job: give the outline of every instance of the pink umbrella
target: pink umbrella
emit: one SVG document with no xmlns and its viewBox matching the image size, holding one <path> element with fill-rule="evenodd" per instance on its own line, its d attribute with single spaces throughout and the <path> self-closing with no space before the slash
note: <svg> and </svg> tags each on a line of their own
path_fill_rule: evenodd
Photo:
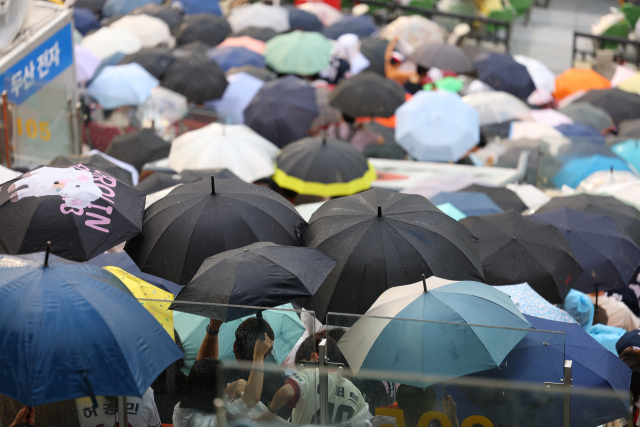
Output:
<svg viewBox="0 0 640 427">
<path fill-rule="evenodd" d="M 244 36 L 240 37 L 231 37 L 226 39 L 221 43 L 217 46 L 220 47 L 230 46 L 233 47 L 243 47 L 256 53 L 262 55 L 265 49 L 266 43 L 260 40 L 255 39 L 249 36 Z"/>
<path fill-rule="evenodd" d="M 76 78 L 78 83 L 83 83 L 91 79 L 102 61 L 97 57 L 87 48 L 81 45 L 77 44 L 74 47 L 74 52 L 76 68 Z"/>
<path fill-rule="evenodd" d="M 321 2 L 309 2 L 297 6 L 299 9 L 315 14 L 320 20 L 324 26 L 328 26 L 332 25 L 337 22 L 343 17 L 342 13 L 337 10 L 328 4 Z"/>
<path fill-rule="evenodd" d="M 573 120 L 569 117 L 553 109 L 542 109 L 538 110 L 531 110 L 530 114 L 535 122 L 548 124 L 553 127 L 556 127 L 563 124 L 573 124 Z"/>
<path fill-rule="evenodd" d="M 419 194 L 429 199 L 441 192 L 456 192 L 470 185 L 475 184 L 486 186 L 495 187 L 495 185 L 472 175 L 460 174 L 455 175 L 444 175 L 428 178 L 410 187 L 403 189 L 400 193 L 415 194 Z"/>
</svg>

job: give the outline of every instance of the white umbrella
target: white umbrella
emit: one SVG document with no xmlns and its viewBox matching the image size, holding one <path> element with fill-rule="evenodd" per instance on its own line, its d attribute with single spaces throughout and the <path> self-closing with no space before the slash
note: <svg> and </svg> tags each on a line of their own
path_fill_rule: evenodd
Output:
<svg viewBox="0 0 640 427">
<path fill-rule="evenodd" d="M 233 9 L 228 17 L 228 21 L 234 33 L 238 32 L 249 27 L 270 28 L 279 33 L 290 30 L 289 16 L 288 12 L 285 8 L 277 6 L 269 6 L 262 3 L 258 2 L 251 4 L 242 6 Z"/>
<path fill-rule="evenodd" d="M 90 156 L 93 155 L 97 155 L 103 158 L 130 173 L 132 178 L 132 184 L 134 187 L 138 185 L 139 179 L 139 174 L 137 169 L 132 165 L 115 158 L 104 153 L 96 149 L 93 149 L 83 154 Z"/>
<path fill-rule="evenodd" d="M 529 121 L 517 121 L 511 123 L 509 135 L 509 140 L 528 139 L 540 139 L 549 137 L 552 138 L 558 138 L 563 137 L 562 133 L 556 129 L 544 123 L 533 122 Z"/>
<path fill-rule="evenodd" d="M 638 72 L 625 66 L 617 65 L 615 72 L 611 80 L 611 87 L 617 87 L 622 83 L 635 75 Z"/>
<path fill-rule="evenodd" d="M 622 201 L 635 207 L 640 210 L 640 183 L 639 179 L 634 181 L 605 185 L 594 189 L 591 193 L 609 195 L 613 196 Z"/>
<path fill-rule="evenodd" d="M 507 184 L 506 187 L 516 193 L 519 198 L 523 201 L 528 208 L 534 211 L 552 199 L 545 193 L 536 187 L 530 184 L 523 184 L 513 183 L 511 184 Z"/>
<path fill-rule="evenodd" d="M 123 17 L 112 23 L 109 27 L 113 29 L 121 29 L 128 30 L 139 38 L 142 43 L 142 47 L 147 48 L 153 48 L 161 45 L 170 46 L 172 43 L 170 29 L 166 22 L 158 18 L 143 14 L 137 15 L 128 15 Z"/>
<path fill-rule="evenodd" d="M 481 126 L 501 123 L 512 120 L 526 120 L 530 119 L 530 109 L 526 104 L 514 96 L 505 92 L 496 91 L 492 92 L 479 92 L 470 94 L 463 97 L 462 100 L 473 107 L 478 113 Z"/>
<path fill-rule="evenodd" d="M 238 124 L 244 124 L 244 111 L 245 109 L 265 82 L 245 72 L 239 72 L 227 76 L 228 85 L 221 99 L 207 102 L 206 105 L 216 110 L 220 116 L 226 119 L 227 123 Z"/>
<path fill-rule="evenodd" d="M 0 184 L 1 184 L 22 175 L 22 173 L 14 171 L 1 165 L 0 166 Z"/>
<path fill-rule="evenodd" d="M 209 169 L 226 168 L 245 181 L 250 182 L 273 175 L 275 161 L 279 148 L 255 132 L 245 125 L 226 125 L 214 123 L 200 129 L 188 132 L 180 136 L 173 141 L 169 157 L 169 167 L 178 172 L 188 169 Z"/>
<path fill-rule="evenodd" d="M 316 15 L 324 26 L 329 26 L 341 20 L 343 17 L 342 13 L 333 7 L 323 2 L 309 2 L 296 6 L 300 9 Z"/>
<path fill-rule="evenodd" d="M 531 110 L 530 114 L 534 122 L 543 123 L 555 127 L 564 124 L 573 124 L 573 120 L 569 117 L 553 109 L 547 109 Z"/>
<path fill-rule="evenodd" d="M 419 15 L 412 15 L 408 16 L 402 16 L 396 19 L 385 27 L 381 32 L 380 37 L 391 40 L 395 37 L 399 37 L 398 48 L 406 57 L 412 55 L 415 50 L 424 44 L 433 43 L 444 43 L 447 36 L 446 30 L 436 23 Z"/>
<path fill-rule="evenodd" d="M 514 55 L 514 60 L 524 66 L 527 70 L 537 89 L 539 89 L 551 93 L 555 92 L 555 83 L 556 75 L 543 63 L 536 59 L 522 55 Z"/>
<path fill-rule="evenodd" d="M 148 98 L 137 110 L 137 118 L 145 125 L 150 124 L 152 120 L 156 129 L 160 126 L 167 127 L 171 124 L 176 122 L 186 116 L 188 112 L 188 103 L 187 98 L 183 95 L 161 86 L 157 86 L 151 92 Z"/>
<path fill-rule="evenodd" d="M 92 52 L 96 56 L 102 60 L 107 58 L 112 55 L 119 52 L 126 54 L 130 54 L 139 51 L 142 47 L 142 43 L 140 39 L 129 30 L 121 29 L 115 29 L 107 27 L 103 27 L 97 31 L 84 37 L 81 44 Z"/>
<path fill-rule="evenodd" d="M 638 177 L 630 171 L 610 170 L 604 170 L 602 171 L 598 171 L 591 174 L 581 182 L 576 189 L 576 191 L 588 191 L 586 192 L 596 191 L 601 188 L 613 185 L 639 181 Z"/>
</svg>

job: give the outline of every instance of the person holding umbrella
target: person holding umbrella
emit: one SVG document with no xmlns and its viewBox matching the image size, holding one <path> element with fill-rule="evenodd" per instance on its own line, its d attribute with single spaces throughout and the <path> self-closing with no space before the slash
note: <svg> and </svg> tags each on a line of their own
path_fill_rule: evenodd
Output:
<svg viewBox="0 0 640 427">
<path fill-rule="evenodd" d="M 415 84 L 419 83 L 420 79 L 420 75 L 418 73 L 410 71 L 401 71 L 399 68 L 402 63 L 402 56 L 396 52 L 393 51 L 399 39 L 396 35 L 389 43 L 385 51 L 385 76 L 390 79 L 396 82 L 401 86 L 403 86 L 408 82 Z"/>
</svg>

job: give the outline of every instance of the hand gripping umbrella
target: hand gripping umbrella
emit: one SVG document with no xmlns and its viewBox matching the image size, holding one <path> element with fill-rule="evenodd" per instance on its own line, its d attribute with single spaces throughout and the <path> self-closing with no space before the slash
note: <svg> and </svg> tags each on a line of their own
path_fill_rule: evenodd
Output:
<svg viewBox="0 0 640 427">
<path fill-rule="evenodd" d="M 128 242 L 125 249 L 142 271 L 184 285 L 192 279 L 205 259 L 219 253 L 261 241 L 269 241 L 280 245 L 299 246 L 299 236 L 307 225 L 288 201 L 271 190 L 235 179 L 212 180 L 212 179 L 179 186 L 146 210 L 143 223 L 143 234 Z"/>
<path fill-rule="evenodd" d="M 142 230 L 142 219 L 145 200 L 145 195 L 92 165 L 78 164 L 72 167 L 59 167 L 49 166 L 39 167 L 13 180 L 0 185 L 0 250 L 9 254 L 21 254 L 45 250 L 47 241 L 53 242 L 51 249 L 52 253 L 77 261 L 88 260 L 139 234 Z"/>
<path fill-rule="evenodd" d="M 337 261 L 319 251 L 309 248 L 281 246 L 268 242 L 258 242 L 242 248 L 227 251 L 206 259 L 194 277 L 181 291 L 170 308 L 174 310 L 195 314 L 227 322 L 255 313 L 255 309 L 229 308 L 227 304 L 269 308 L 310 297 L 317 291 L 323 281 L 335 266 Z M 181 304 L 185 302 L 225 304 L 226 305 Z"/>
<path fill-rule="evenodd" d="M 455 280 L 483 280 L 481 264 L 477 255 L 476 238 L 463 226 L 439 210 L 422 196 L 401 194 L 383 190 L 374 189 L 365 192 L 327 202 L 313 214 L 309 228 L 302 235 L 303 245 L 317 249 L 337 260 L 337 265 L 308 304 L 323 319 L 328 311 L 363 314 L 382 293 L 390 288 L 415 282 L 424 274 L 428 276 L 435 275 Z"/>
<path fill-rule="evenodd" d="M 466 218 L 460 221 L 478 238 L 479 252 L 486 282 L 491 285 L 508 285 L 526 282 L 538 293 L 551 303 L 561 303 L 583 270 L 561 232 L 551 225 L 544 224 L 509 210 L 509 212 L 477 217 Z"/>
<path fill-rule="evenodd" d="M 373 72 L 362 72 L 355 76 L 344 80 L 337 85 L 336 88 L 329 97 L 329 104 L 339 109 L 346 115 L 352 118 L 363 117 L 389 117 L 394 115 L 396 109 L 405 102 L 404 91 L 393 81 L 385 78 Z"/>
</svg>

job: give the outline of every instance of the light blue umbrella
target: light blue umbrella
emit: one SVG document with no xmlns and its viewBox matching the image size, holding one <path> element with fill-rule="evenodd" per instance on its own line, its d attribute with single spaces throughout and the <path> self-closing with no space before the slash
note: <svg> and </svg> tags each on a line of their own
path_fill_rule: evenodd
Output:
<svg viewBox="0 0 640 427">
<path fill-rule="evenodd" d="M 576 323 L 575 319 L 567 312 L 554 306 L 542 297 L 526 283 L 516 285 L 496 286 L 497 289 L 509 295 L 520 311 L 524 314 L 555 321 L 572 323 Z"/>
<path fill-rule="evenodd" d="M 467 216 L 453 205 L 450 203 L 444 203 L 442 204 L 436 206 L 436 207 L 452 218 L 458 220 L 466 218 Z"/>
<path fill-rule="evenodd" d="M 506 294 L 488 285 L 470 281 L 454 282 L 431 276 L 426 281 L 404 286 L 394 287 L 384 292 L 362 318 L 358 320 L 340 340 L 338 346 L 356 375 L 362 369 L 368 370 L 391 371 L 452 378 L 497 367 L 518 342 L 532 329 L 517 307 Z M 418 379 L 412 385 L 427 386 L 429 381 Z M 393 381 L 391 374 L 388 379 Z"/>
<path fill-rule="evenodd" d="M 121 14 L 127 14 L 138 8 L 143 6 L 147 4 L 159 4 L 163 3 L 163 0 L 106 0 L 102 9 L 102 17 L 110 17 Z"/>
<path fill-rule="evenodd" d="M 467 216 L 475 216 L 486 215 L 503 212 L 501 208 L 492 200 L 486 194 L 478 192 L 471 192 L 459 191 L 457 192 L 441 192 L 429 199 L 431 202 L 437 205 L 449 203 Z"/>
<path fill-rule="evenodd" d="M 126 105 L 140 105 L 148 98 L 152 90 L 159 85 L 159 81 L 138 63 L 130 63 L 130 64 L 110 66 L 105 67 L 102 71 L 91 83 L 87 89 L 87 93 L 98 101 L 101 106 L 106 109 L 112 109 Z"/>
<path fill-rule="evenodd" d="M 295 311 L 264 310 L 263 317 L 274 330 L 274 346 L 273 357 L 276 363 L 281 364 L 306 330 Z M 188 374 L 193 364 L 206 333 L 206 326 L 209 322 L 208 318 L 178 311 L 174 311 L 174 327 L 180 338 L 185 353 L 183 373 Z M 246 317 L 222 324 L 219 334 L 219 360 L 234 360 L 233 347 L 235 340 L 235 332 L 239 325 L 249 317 Z M 290 303 L 276 308 L 287 309 L 294 309 Z"/>
<path fill-rule="evenodd" d="M 216 110 L 225 123 L 229 124 L 244 124 L 244 111 L 245 109 L 263 85 L 264 81 L 245 72 L 233 73 L 227 77 L 228 85 L 221 99 L 206 102 L 205 105 Z"/>
<path fill-rule="evenodd" d="M 553 184 L 559 188 L 565 185 L 575 189 L 583 180 L 593 173 L 600 171 L 607 170 L 632 171 L 625 161 L 619 158 L 609 157 L 603 156 L 599 154 L 595 154 L 587 157 L 581 157 L 570 160 L 563 165 L 560 170 L 553 178 Z"/>
<path fill-rule="evenodd" d="M 420 91 L 396 110 L 396 121 L 395 138 L 399 145 L 415 159 L 422 161 L 456 162 L 478 143 L 480 138 L 480 130 L 478 113 L 474 108 L 462 101 L 460 96 L 450 91 Z"/>
<path fill-rule="evenodd" d="M 640 140 L 629 140 L 615 145 L 611 148 L 613 152 L 626 161 L 637 171 L 640 171 Z"/>
</svg>

